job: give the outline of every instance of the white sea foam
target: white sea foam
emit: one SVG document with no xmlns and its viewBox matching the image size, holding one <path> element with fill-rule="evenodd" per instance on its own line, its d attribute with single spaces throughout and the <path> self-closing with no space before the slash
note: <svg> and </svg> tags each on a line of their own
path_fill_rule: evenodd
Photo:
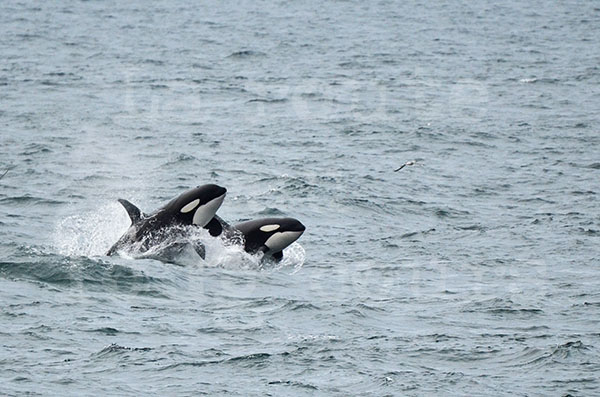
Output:
<svg viewBox="0 0 600 397">
<path fill-rule="evenodd" d="M 69 256 L 97 256 L 104 255 L 114 242 L 126 231 L 130 224 L 130 221 L 126 213 L 118 203 L 114 202 L 103 205 L 94 210 L 70 216 L 61 220 L 54 229 L 53 244 L 58 253 Z"/>
</svg>

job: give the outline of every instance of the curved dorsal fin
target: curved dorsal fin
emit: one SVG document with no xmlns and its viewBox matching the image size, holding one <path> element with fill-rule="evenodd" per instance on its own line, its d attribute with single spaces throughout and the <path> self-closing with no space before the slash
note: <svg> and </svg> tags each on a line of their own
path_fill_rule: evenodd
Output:
<svg viewBox="0 0 600 397">
<path fill-rule="evenodd" d="M 118 202 L 124 207 L 128 214 L 132 222 L 132 223 L 136 223 L 142 219 L 142 214 L 139 208 L 138 209 L 135 205 L 128 201 L 124 199 L 118 199 Z"/>
</svg>

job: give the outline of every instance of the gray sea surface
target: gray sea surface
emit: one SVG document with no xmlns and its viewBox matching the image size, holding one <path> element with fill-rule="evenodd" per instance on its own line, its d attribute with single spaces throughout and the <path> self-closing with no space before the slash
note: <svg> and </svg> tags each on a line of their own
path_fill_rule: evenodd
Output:
<svg viewBox="0 0 600 397">
<path fill-rule="evenodd" d="M 0 395 L 326 395 L 586 396 L 600 395 L 600 3 L 592 1 L 324 1 L 205 1 L 4 1 L 0 2 L 0 176 L 0 225 Z M 130 224 L 116 198 L 126 198 L 150 212 L 187 189 L 208 182 L 228 187 L 228 195 L 218 214 L 231 221 L 281 215 L 297 218 L 308 228 L 279 264 L 267 264 L 235 247 L 207 237 L 207 259 L 181 266 L 151 260 L 103 255 Z M 393 171 L 409 160 L 417 164 Z"/>
</svg>

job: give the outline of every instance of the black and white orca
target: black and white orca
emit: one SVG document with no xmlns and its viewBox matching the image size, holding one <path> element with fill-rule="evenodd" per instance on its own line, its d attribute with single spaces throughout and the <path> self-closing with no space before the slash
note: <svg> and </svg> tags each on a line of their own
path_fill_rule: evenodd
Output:
<svg viewBox="0 0 600 397">
<path fill-rule="evenodd" d="M 204 246 L 198 242 L 185 240 L 186 226 L 205 227 L 214 217 L 217 211 L 223 202 L 226 194 L 226 189 L 215 184 L 206 184 L 187 191 L 172 200 L 167 204 L 150 215 L 143 214 L 138 207 L 126 200 L 119 199 L 131 219 L 131 226 L 121 238 L 108 250 L 107 255 L 113 255 L 123 250 L 134 250 L 142 254 L 154 248 L 160 248 L 151 257 L 166 262 L 171 262 L 171 257 L 191 247 L 204 259 Z"/>
<path fill-rule="evenodd" d="M 283 250 L 297 240 L 305 232 L 305 226 L 299 221 L 293 218 L 265 218 L 239 223 L 231 226 L 217 215 L 206 226 L 212 236 L 217 236 L 221 235 L 226 238 L 235 242 L 241 234 L 241 242 L 244 246 L 245 251 L 251 254 L 262 252 L 265 258 L 271 258 L 279 262 L 283 257 Z"/>
</svg>

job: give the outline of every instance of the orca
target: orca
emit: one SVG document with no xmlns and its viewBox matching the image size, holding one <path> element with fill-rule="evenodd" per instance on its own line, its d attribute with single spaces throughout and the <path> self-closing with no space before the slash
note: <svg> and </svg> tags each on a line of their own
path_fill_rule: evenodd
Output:
<svg viewBox="0 0 600 397">
<path fill-rule="evenodd" d="M 283 257 L 283 250 L 297 240 L 305 232 L 305 226 L 299 221 L 293 218 L 263 218 L 230 225 L 217 215 L 205 226 L 213 236 L 221 236 L 227 240 L 238 242 L 243 245 L 246 252 L 253 254 L 260 252 L 264 253 L 264 258 L 280 261 Z"/>
<path fill-rule="evenodd" d="M 200 257 L 204 258 L 205 254 L 203 245 L 197 241 L 184 239 L 189 226 L 205 227 L 214 217 L 224 200 L 227 190 L 220 186 L 213 184 L 206 184 L 189 190 L 176 197 L 153 213 L 148 215 L 143 214 L 138 207 L 123 198 L 118 200 L 126 210 L 131 220 L 131 225 L 125 233 L 108 251 L 106 255 L 110 256 L 124 250 L 135 251 L 142 254 L 151 252 L 147 257 L 158 259 L 164 262 L 173 262 L 173 257 L 191 247 Z"/>
</svg>

